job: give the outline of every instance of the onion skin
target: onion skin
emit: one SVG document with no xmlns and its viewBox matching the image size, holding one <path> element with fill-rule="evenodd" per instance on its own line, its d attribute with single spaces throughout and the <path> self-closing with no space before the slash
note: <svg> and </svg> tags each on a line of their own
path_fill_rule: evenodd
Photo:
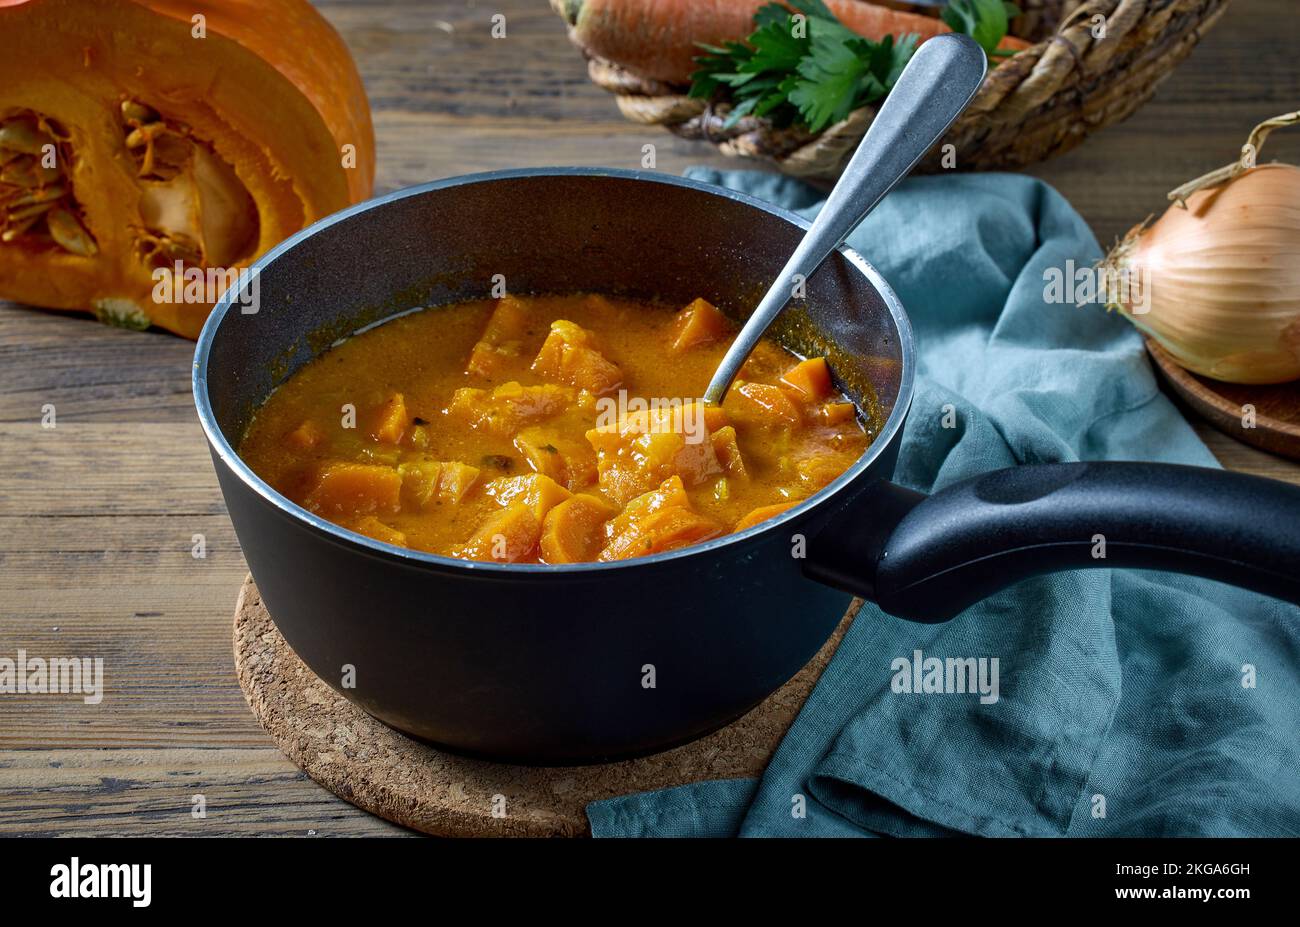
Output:
<svg viewBox="0 0 1300 927">
<path fill-rule="evenodd" d="M 1284 164 L 1267 164 L 1249 169 L 1225 184 L 1191 194 L 1186 209 L 1172 205 L 1156 223 L 1135 227 L 1106 260 L 1104 268 L 1144 282 L 1150 288 L 1145 298 L 1109 303 L 1168 351 L 1181 366 L 1205 377 L 1239 384 L 1275 384 L 1300 379 L 1300 168 Z"/>
</svg>

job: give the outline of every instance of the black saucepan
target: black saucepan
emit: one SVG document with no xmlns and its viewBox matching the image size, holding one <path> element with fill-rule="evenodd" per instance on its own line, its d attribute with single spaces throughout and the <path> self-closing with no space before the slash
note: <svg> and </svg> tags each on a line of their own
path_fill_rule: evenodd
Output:
<svg viewBox="0 0 1300 927">
<path fill-rule="evenodd" d="M 994 472 L 926 497 L 889 483 L 912 394 L 914 347 L 907 316 L 889 286 L 863 258 L 844 248 L 809 282 L 803 322 L 788 337 L 830 348 L 841 385 L 856 403 L 877 413 L 878 435 L 857 464 L 812 499 L 755 528 L 692 548 L 624 562 L 551 566 L 465 562 L 390 546 L 328 523 L 274 492 L 233 451 L 253 412 L 278 384 L 340 337 L 413 307 L 486 296 L 497 274 L 515 293 L 593 291 L 685 303 L 699 295 L 741 314 L 779 270 L 807 226 L 793 214 L 736 193 L 653 173 L 589 169 L 514 170 L 452 179 L 400 191 L 332 216 L 281 244 L 255 267 L 256 313 L 247 292 L 229 292 L 198 339 L 193 389 L 226 503 L 253 576 L 279 629 L 310 669 L 368 712 L 398 729 L 458 751 L 499 759 L 554 764 L 594 761 L 655 751 L 698 737 L 738 717 L 790 678 L 825 642 L 854 594 L 873 599 L 891 614 L 920 621 L 941 621 L 1011 582 L 1044 571 L 1089 567 L 1151 567 L 1200 574 L 1300 602 L 1300 489 L 1240 474 L 1138 463 L 1035 465 Z M 1106 536 L 1106 559 L 1092 557 L 1097 534 Z"/>
</svg>

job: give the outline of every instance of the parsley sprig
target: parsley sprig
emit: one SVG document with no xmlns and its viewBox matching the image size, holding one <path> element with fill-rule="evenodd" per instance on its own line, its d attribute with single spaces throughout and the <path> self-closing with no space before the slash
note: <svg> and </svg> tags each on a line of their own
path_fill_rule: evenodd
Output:
<svg viewBox="0 0 1300 927">
<path fill-rule="evenodd" d="M 748 115 L 767 118 L 780 127 L 798 124 L 815 133 L 847 117 L 853 110 L 880 100 L 888 93 L 918 45 L 918 35 L 888 36 L 877 42 L 861 37 L 844 26 L 821 0 L 790 0 L 789 8 L 779 3 L 766 4 L 755 13 L 753 31 L 744 42 L 730 41 L 721 46 L 700 45 L 705 53 L 695 59 L 700 69 L 692 74 L 691 97 L 729 100 L 732 106 L 725 124 L 729 128 Z M 1009 19 L 1020 11 L 1005 0 L 953 0 L 942 16 L 951 29 L 973 36 L 991 57 L 1003 55 L 997 47 L 1006 32 Z"/>
</svg>

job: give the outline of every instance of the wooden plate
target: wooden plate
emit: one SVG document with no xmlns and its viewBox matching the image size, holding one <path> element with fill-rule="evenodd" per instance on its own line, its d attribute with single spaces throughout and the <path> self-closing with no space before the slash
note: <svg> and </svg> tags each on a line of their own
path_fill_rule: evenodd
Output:
<svg viewBox="0 0 1300 927">
<path fill-rule="evenodd" d="M 1168 384 L 1193 410 L 1221 431 L 1235 439 L 1273 453 L 1300 460 L 1300 381 L 1276 385 L 1246 385 L 1225 383 L 1192 373 L 1179 366 L 1168 352 L 1148 337 L 1145 346 Z M 1254 427 L 1245 427 L 1248 406 L 1254 409 Z"/>
</svg>

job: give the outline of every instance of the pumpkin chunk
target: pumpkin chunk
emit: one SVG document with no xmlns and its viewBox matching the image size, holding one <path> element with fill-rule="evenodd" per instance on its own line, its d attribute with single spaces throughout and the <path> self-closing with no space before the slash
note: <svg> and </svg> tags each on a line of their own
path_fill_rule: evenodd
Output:
<svg viewBox="0 0 1300 927">
<path fill-rule="evenodd" d="M 844 471 L 843 463 L 834 458 L 821 456 L 812 456 L 798 460 L 795 466 L 796 471 L 802 483 L 813 491 L 819 490 L 830 483 Z"/>
<path fill-rule="evenodd" d="M 336 461 L 323 465 L 317 472 L 315 481 L 305 498 L 304 507 L 323 515 L 363 515 L 384 512 L 395 513 L 400 509 L 401 477 L 395 468 L 389 466 Z"/>
<path fill-rule="evenodd" d="M 326 437 L 324 430 L 312 420 L 305 420 L 297 428 L 285 435 L 284 441 L 285 445 L 296 450 L 303 451 L 311 450 L 320 444 Z"/>
<path fill-rule="evenodd" d="M 565 320 L 556 320 L 551 325 L 551 329 L 531 367 L 532 371 L 544 379 L 584 389 L 597 396 L 613 391 L 622 383 L 622 373 L 618 366 L 607 359 L 601 352 L 595 335 L 572 322 Z"/>
<path fill-rule="evenodd" d="M 489 516 L 467 542 L 455 555 L 469 559 L 502 562 L 517 562 L 530 559 L 536 550 L 541 532 L 540 522 L 532 507 L 524 502 L 516 502 Z"/>
<path fill-rule="evenodd" d="M 366 431 L 373 440 L 398 445 L 410 421 L 402 392 L 393 393 L 384 403 L 371 411 Z"/>
<path fill-rule="evenodd" d="M 781 382 L 794 388 L 808 401 L 819 402 L 833 395 L 834 391 L 829 367 L 824 357 L 814 357 L 801 362 L 781 376 Z"/>
<path fill-rule="evenodd" d="M 542 426 L 534 426 L 520 431 L 513 443 L 534 471 L 544 474 L 572 491 L 595 482 L 597 476 L 595 455 L 589 445 L 582 441 L 563 434 L 559 429 Z"/>
<path fill-rule="evenodd" d="M 706 517 L 682 506 L 670 506 L 653 512 L 635 520 L 622 532 L 612 537 L 597 559 L 601 561 L 617 560 L 663 552 L 694 544 L 720 536 L 723 532 L 718 525 Z"/>
<path fill-rule="evenodd" d="M 407 538 L 405 533 L 385 524 L 371 514 L 357 520 L 348 526 L 352 530 L 377 540 L 399 546 L 405 546 Z"/>
<path fill-rule="evenodd" d="M 514 380 L 494 388 L 489 392 L 481 389 L 463 388 L 456 390 L 447 411 L 449 415 L 461 419 L 473 427 L 509 438 L 526 425 L 558 415 L 574 400 L 573 391 L 567 387 L 550 384 L 524 386 Z"/>
<path fill-rule="evenodd" d="M 520 356 L 524 349 L 524 341 L 536 320 L 534 313 L 528 303 L 508 295 L 499 299 L 481 337 L 472 350 L 466 372 L 489 379 L 495 379 L 512 361 Z"/>
<path fill-rule="evenodd" d="M 479 469 L 457 461 L 439 461 L 426 456 L 419 459 L 399 464 L 397 469 L 402 479 L 402 496 L 416 508 L 422 510 L 436 505 L 459 503 L 477 480 L 480 473 Z"/>
<path fill-rule="evenodd" d="M 514 477 L 503 477 L 492 480 L 485 487 L 486 494 L 496 499 L 499 504 L 507 507 L 516 504 L 524 504 L 533 512 L 540 526 L 545 516 L 552 508 L 570 497 L 571 493 L 550 477 L 540 473 L 533 473 Z"/>
<path fill-rule="evenodd" d="M 840 401 L 825 402 L 818 407 L 818 417 L 823 423 L 831 425 L 840 424 L 854 420 L 856 416 L 856 410 L 852 403 Z"/>
<path fill-rule="evenodd" d="M 570 563 L 594 560 L 605 541 L 604 524 L 619 512 L 617 507 L 601 497 L 587 494 L 578 494 L 558 504 L 547 513 L 543 522 L 539 548 L 546 563 Z"/>
<path fill-rule="evenodd" d="M 710 439 L 715 453 L 723 471 L 730 477 L 744 479 L 748 476 L 738 443 L 737 436 L 734 426 L 727 425 L 713 432 Z"/>
<path fill-rule="evenodd" d="M 775 343 L 766 339 L 758 342 L 742 366 L 739 377 L 743 380 L 760 380 L 777 379 L 789 366 L 791 356 Z"/>
<path fill-rule="evenodd" d="M 792 431 L 803 421 L 800 411 L 780 386 L 753 382 L 741 382 L 729 391 L 723 405 L 735 421 L 743 427 L 751 427 L 768 431 Z"/>
<path fill-rule="evenodd" d="M 677 475 L 688 486 L 695 486 L 723 472 L 708 433 L 707 406 L 700 401 L 679 405 L 662 405 L 629 413 L 615 423 L 601 426 L 587 432 L 587 439 L 596 451 L 599 485 L 610 497 L 621 504 L 657 486 L 670 476 Z"/>
<path fill-rule="evenodd" d="M 696 346 L 716 341 L 727 335 L 732 329 L 731 323 L 723 313 L 706 300 L 699 297 L 675 315 L 670 328 L 670 350 L 676 354 Z"/>
<path fill-rule="evenodd" d="M 755 508 L 740 519 L 733 529 L 734 533 L 741 532 L 781 513 L 797 505 L 799 501 L 792 501 Z"/>
<path fill-rule="evenodd" d="M 626 531 L 633 522 L 657 511 L 671 507 L 691 508 L 691 504 L 683 482 L 679 476 L 672 476 L 655 489 L 638 496 L 627 503 L 623 510 L 615 516 L 608 526 L 610 537 Z"/>
</svg>

